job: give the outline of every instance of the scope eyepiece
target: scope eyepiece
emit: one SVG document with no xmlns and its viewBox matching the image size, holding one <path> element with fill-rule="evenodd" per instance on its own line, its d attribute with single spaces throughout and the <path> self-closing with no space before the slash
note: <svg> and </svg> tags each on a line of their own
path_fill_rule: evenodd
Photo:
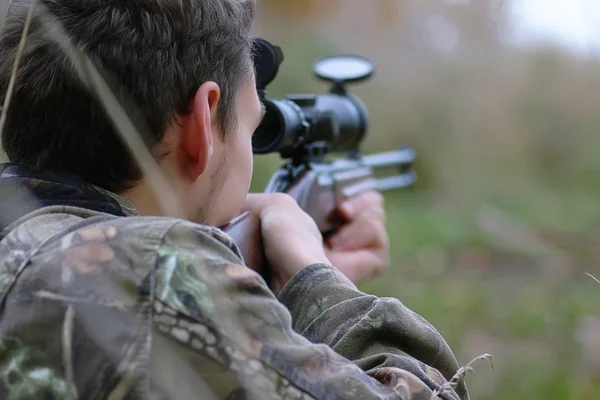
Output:
<svg viewBox="0 0 600 400">
<path fill-rule="evenodd" d="M 298 105 L 287 99 L 273 100 L 264 98 L 263 103 L 265 106 L 266 112 L 262 122 L 255 132 L 252 139 L 253 151 L 256 154 L 266 154 L 274 152 L 279 152 L 284 149 L 294 145 L 297 138 L 305 137 L 308 127 L 308 123 L 305 118 L 305 115 Z"/>
<path fill-rule="evenodd" d="M 283 52 L 280 47 L 273 45 L 264 39 L 256 38 L 253 41 L 252 51 L 256 77 L 256 85 L 258 90 L 264 90 L 275 78 L 278 72 L 279 67 L 284 60 Z"/>
</svg>

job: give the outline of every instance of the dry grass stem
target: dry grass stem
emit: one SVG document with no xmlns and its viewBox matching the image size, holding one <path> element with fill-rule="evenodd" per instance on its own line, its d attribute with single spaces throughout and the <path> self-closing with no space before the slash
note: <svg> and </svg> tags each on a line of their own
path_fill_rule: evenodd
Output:
<svg viewBox="0 0 600 400">
<path fill-rule="evenodd" d="M 32 0 L 31 4 L 28 10 L 27 18 L 25 22 L 19 45 L 17 51 L 7 90 L 6 95 L 0 116 L 0 137 L 2 134 L 4 125 L 7 117 L 8 109 L 18 74 L 18 67 L 25 48 L 26 40 L 33 16 L 36 0 Z"/>
<path fill-rule="evenodd" d="M 453 390 L 461 381 L 465 375 L 469 372 L 474 374 L 475 372 L 472 366 L 475 362 L 482 360 L 490 360 L 491 369 L 494 369 L 493 360 L 493 356 L 489 354 L 485 353 L 476 357 L 472 360 L 466 365 L 458 369 L 451 379 L 444 384 L 441 388 L 434 391 L 430 400 L 434 400 L 441 394 L 447 391 Z"/>
</svg>

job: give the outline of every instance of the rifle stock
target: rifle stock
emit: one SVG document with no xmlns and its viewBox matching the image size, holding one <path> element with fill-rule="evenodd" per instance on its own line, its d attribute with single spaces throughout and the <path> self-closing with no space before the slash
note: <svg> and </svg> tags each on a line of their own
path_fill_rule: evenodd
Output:
<svg viewBox="0 0 600 400">
<path fill-rule="evenodd" d="M 268 264 L 264 253 L 264 249 L 262 241 L 261 226 L 259 217 L 249 212 L 246 212 L 241 215 L 222 228 L 233 240 L 239 248 L 242 255 L 247 266 L 254 270 L 266 278 L 268 268 Z"/>
</svg>

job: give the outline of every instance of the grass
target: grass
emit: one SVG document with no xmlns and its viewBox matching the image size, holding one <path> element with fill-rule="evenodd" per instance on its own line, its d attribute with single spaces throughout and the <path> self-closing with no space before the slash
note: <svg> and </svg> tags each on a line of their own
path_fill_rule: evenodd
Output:
<svg viewBox="0 0 600 400">
<path fill-rule="evenodd" d="M 552 255 L 530 245 L 514 246 L 500 245 L 497 238 L 479 229 L 473 212 L 452 213 L 452 208 L 446 209 L 417 191 L 387 195 L 388 230 L 392 249 L 392 266 L 386 273 L 361 287 L 365 291 L 379 295 L 399 298 L 404 304 L 426 318 L 442 333 L 463 365 L 481 353 L 491 353 L 496 361 L 493 372 L 484 362 L 474 365 L 476 375 L 467 377 L 467 381 L 474 398 L 494 400 L 525 399 L 559 399 L 563 400 L 593 398 L 600 387 L 600 359 L 589 360 L 585 354 L 596 346 L 589 338 L 584 342 L 578 339 L 590 318 L 597 318 L 600 301 L 600 286 L 584 273 L 599 268 L 581 261 L 594 245 L 588 242 L 589 249 L 574 238 L 576 245 L 562 261 L 568 263 L 566 274 L 556 273 L 544 263 L 552 261 Z M 515 207 L 516 220 L 535 229 L 549 229 L 560 222 L 553 212 L 526 212 Z M 277 157 L 257 158 L 254 190 L 259 190 L 266 180 L 267 173 L 278 165 Z M 568 237 L 589 225 L 573 223 L 569 232 L 560 231 L 561 235 Z M 600 331 L 593 331 L 599 338 Z"/>
<path fill-rule="evenodd" d="M 587 319 L 598 317 L 597 306 L 600 302 L 600 286 L 585 274 L 585 268 L 595 270 L 593 265 L 585 265 L 580 259 L 591 250 L 575 240 L 578 247 L 559 260 L 568 263 L 566 275 L 556 273 L 544 263 L 552 261 L 554 245 L 538 248 L 532 244 L 502 245 L 498 239 L 478 227 L 476 213 L 454 212 L 452 207 L 445 208 L 417 190 L 387 195 L 388 230 L 392 249 L 392 267 L 380 277 L 363 286 L 362 290 L 379 295 L 399 298 L 404 304 L 429 320 L 445 337 L 463 364 L 480 354 L 488 352 L 494 356 L 496 367 L 492 372 L 486 364 L 475 364 L 476 375 L 467 377 L 474 398 L 499 400 L 520 398 L 535 399 L 573 399 L 590 398 L 600 387 L 600 360 L 586 360 L 586 353 L 594 343 L 580 341 L 576 338 L 585 327 Z M 515 206 L 516 221 L 533 230 L 548 229 L 561 221 L 553 212 L 527 211 Z M 269 172 L 279 164 L 276 156 L 257 159 L 254 190 L 262 188 Z M 569 231 L 576 232 L 589 224 L 572 224 Z M 557 233 L 569 237 L 566 230 Z M 588 213 L 582 207 L 580 213 Z"/>
<path fill-rule="evenodd" d="M 597 360 L 586 365 L 585 353 L 593 343 L 581 343 L 575 338 L 585 325 L 585 320 L 598 315 L 597 306 L 600 302 L 600 291 L 598 285 L 582 273 L 561 281 L 546 281 L 536 273 L 523 271 L 534 268 L 535 259 L 499 253 L 493 248 L 478 243 L 479 258 L 472 256 L 473 264 L 457 263 L 461 258 L 453 254 L 474 248 L 467 234 L 462 237 L 468 240 L 461 242 L 459 236 L 446 236 L 451 239 L 446 245 L 437 232 L 430 232 L 430 237 L 436 244 L 429 248 L 427 256 L 419 255 L 423 248 L 417 244 L 411 252 L 406 242 L 400 246 L 404 251 L 399 255 L 394 246 L 402 241 L 402 236 L 392 235 L 393 262 L 390 271 L 362 287 L 365 291 L 401 299 L 407 306 L 428 319 L 444 336 L 456 353 L 462 363 L 483 352 L 490 352 L 495 358 L 496 369 L 491 371 L 483 365 L 476 368 L 477 376 L 467 378 L 471 391 L 480 399 L 577 399 L 586 398 L 599 389 L 600 377 Z M 476 261 L 493 259 L 495 265 L 486 268 Z M 502 270 L 504 264 L 519 262 L 519 268 Z M 397 226 L 396 221 L 390 216 L 389 225 Z M 577 369 L 586 373 L 578 377 Z M 422 238 L 427 237 L 425 231 L 421 231 Z M 481 255 L 490 252 L 487 258 Z"/>
</svg>

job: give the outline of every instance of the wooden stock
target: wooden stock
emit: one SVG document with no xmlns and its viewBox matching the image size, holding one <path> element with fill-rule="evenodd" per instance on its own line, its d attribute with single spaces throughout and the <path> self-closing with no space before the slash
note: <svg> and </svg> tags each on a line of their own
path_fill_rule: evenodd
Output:
<svg viewBox="0 0 600 400">
<path fill-rule="evenodd" d="M 268 278 L 268 264 L 264 254 L 260 222 L 260 218 L 253 214 L 246 212 L 229 223 L 223 230 L 232 238 L 239 248 L 247 266 L 260 274 L 266 279 Z"/>
<path fill-rule="evenodd" d="M 339 226 L 341 222 L 337 217 L 335 210 L 337 206 L 337 200 L 336 195 L 332 189 L 322 190 L 316 181 L 317 177 L 316 173 L 311 170 L 306 170 L 295 181 L 286 192 L 296 200 L 300 207 L 314 219 L 323 234 L 329 233 Z"/>
</svg>

